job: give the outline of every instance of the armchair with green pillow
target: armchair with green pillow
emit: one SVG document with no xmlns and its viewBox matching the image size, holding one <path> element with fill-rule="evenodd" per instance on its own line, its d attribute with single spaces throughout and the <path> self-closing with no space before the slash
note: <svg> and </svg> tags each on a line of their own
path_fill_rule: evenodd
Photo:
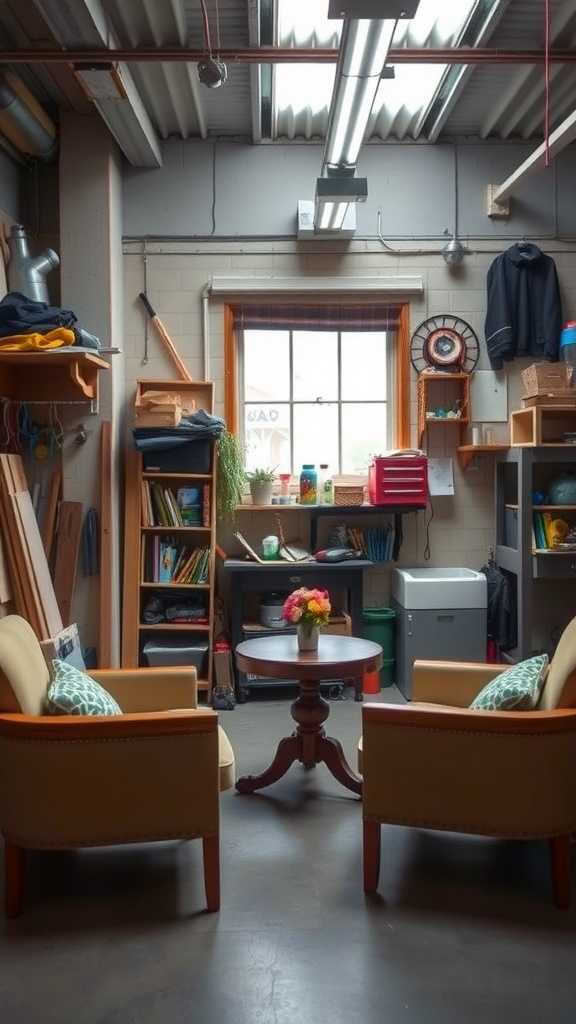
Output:
<svg viewBox="0 0 576 1024">
<path fill-rule="evenodd" d="M 0 828 L 5 844 L 5 905 L 7 917 L 15 917 L 22 911 L 26 849 L 60 849 L 202 838 L 204 881 L 208 911 L 217 911 L 220 904 L 219 834 L 220 830 L 220 792 L 234 784 L 234 753 L 213 709 L 197 707 L 197 684 L 195 668 L 123 669 L 91 670 L 87 675 L 58 661 L 52 665 L 52 678 L 32 626 L 17 614 L 0 619 Z"/>
<path fill-rule="evenodd" d="M 363 776 L 363 859 L 364 891 L 375 892 L 379 884 L 381 825 L 391 824 L 520 840 L 546 839 L 549 843 L 554 904 L 562 908 L 570 905 L 573 850 L 571 835 L 576 832 L 576 617 L 565 628 L 549 665 L 547 656 L 537 656 L 511 669 L 505 665 L 432 661 L 416 661 L 413 670 L 413 700 L 409 705 L 365 704 L 362 709 L 362 735 L 358 753 L 359 769 Z"/>
</svg>

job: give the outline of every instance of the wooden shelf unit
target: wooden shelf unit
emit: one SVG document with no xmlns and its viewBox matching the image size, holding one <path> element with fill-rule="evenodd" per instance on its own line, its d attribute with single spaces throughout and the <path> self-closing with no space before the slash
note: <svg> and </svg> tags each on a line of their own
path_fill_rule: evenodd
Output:
<svg viewBox="0 0 576 1024">
<path fill-rule="evenodd" d="M 428 372 L 420 373 L 417 383 L 418 415 L 418 447 L 422 448 L 425 433 L 428 427 L 438 425 L 451 430 L 458 427 L 458 442 L 464 446 L 471 420 L 470 401 L 470 374 L 463 372 Z M 456 401 L 461 401 L 460 417 L 440 417 L 432 414 L 440 407 L 448 412 L 454 405 Z"/>
<path fill-rule="evenodd" d="M 198 671 L 198 691 L 206 693 L 207 704 L 211 701 L 212 679 L 215 580 L 216 518 L 216 441 L 199 441 L 210 448 L 208 472 L 185 468 L 186 454 L 180 469 L 146 469 L 144 453 L 130 446 L 126 453 L 125 544 L 123 598 L 122 668 L 145 666 L 149 664 L 143 649 L 147 641 L 156 639 L 165 652 L 165 665 L 184 664 L 176 650 L 184 638 L 192 645 L 207 644 L 203 668 Z M 173 536 L 177 545 L 209 549 L 209 564 L 208 577 L 205 583 L 161 583 L 148 579 L 144 551 L 146 543 L 155 537 Z M 146 525 L 142 507 L 147 485 L 157 483 L 175 493 L 179 487 L 208 488 L 208 521 L 202 526 Z M 206 622 L 171 622 L 164 619 L 157 624 L 144 621 L 144 608 L 148 599 L 155 594 L 168 606 L 171 600 L 179 604 L 192 597 L 203 596 L 205 600 Z M 137 394 L 141 396 L 146 390 L 183 392 L 183 403 L 194 400 L 196 412 L 201 408 L 211 414 L 213 406 L 213 384 L 208 382 L 163 381 L 138 381 Z M 170 653 L 170 645 L 173 640 L 175 645 Z"/>
</svg>

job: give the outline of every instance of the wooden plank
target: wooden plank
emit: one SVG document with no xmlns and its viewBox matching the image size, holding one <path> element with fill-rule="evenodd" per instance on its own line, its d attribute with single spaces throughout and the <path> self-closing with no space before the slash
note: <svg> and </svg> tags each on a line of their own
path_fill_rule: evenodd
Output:
<svg viewBox="0 0 576 1024">
<path fill-rule="evenodd" d="M 46 639 L 51 635 L 44 609 L 41 592 L 37 582 L 34 565 L 27 542 L 25 520 L 27 516 L 27 510 L 24 503 L 19 502 L 26 496 L 21 492 L 9 494 L 9 501 L 13 504 L 14 516 L 18 523 L 18 530 L 17 553 L 19 561 L 22 584 L 26 597 L 26 602 L 29 609 L 30 620 L 37 635 L 38 639 Z M 33 519 L 35 519 L 29 494 L 28 496 Z"/>
<path fill-rule="evenodd" d="M 0 486 L 2 497 L 2 513 L 5 540 L 7 547 L 12 580 L 16 594 L 16 610 L 26 618 L 39 638 L 46 629 L 35 581 L 32 577 L 32 565 L 23 526 L 15 500 L 15 495 L 18 485 L 14 478 L 12 471 L 11 456 L 3 455 L 0 458 Z"/>
<path fill-rule="evenodd" d="M 48 638 L 61 630 L 62 622 L 57 603 L 48 564 L 43 547 L 36 515 L 33 506 L 21 457 L 17 455 L 9 455 L 7 461 L 13 482 L 14 498 L 21 529 L 23 553 L 29 579 L 32 598 L 37 611 L 41 634 L 38 639 Z"/>
<path fill-rule="evenodd" d="M 46 635 L 40 639 L 48 639 L 63 629 L 63 622 L 43 545 L 29 491 L 17 493 L 16 499 L 32 566 L 32 575 L 35 581 L 46 626 Z"/>
<path fill-rule="evenodd" d="M 42 540 L 45 553 L 48 560 L 50 559 L 55 538 L 56 530 L 58 503 L 60 495 L 62 479 L 62 474 L 59 470 L 52 473 L 45 521 L 44 522 L 42 534 Z"/>
<path fill-rule="evenodd" d="M 103 421 L 101 432 L 100 504 L 100 616 L 98 658 L 98 667 L 103 668 L 112 668 L 112 557 L 111 546 L 112 524 L 112 438 L 110 421 Z"/>
<path fill-rule="evenodd" d="M 0 604 L 6 604 L 14 598 L 10 575 L 8 559 L 1 532 L 0 535 Z"/>
<path fill-rule="evenodd" d="M 81 502 L 62 501 L 60 505 L 56 549 L 54 577 L 54 587 L 56 598 L 64 627 L 71 624 L 72 605 L 80 540 L 83 511 L 83 506 Z"/>
<path fill-rule="evenodd" d="M 28 573 L 28 552 L 25 546 L 21 522 L 14 498 L 16 485 L 13 478 L 9 455 L 0 455 L 0 486 L 4 535 L 7 546 L 12 578 L 16 592 L 16 601 L 17 611 L 30 622 L 39 639 L 44 627 L 42 620 L 38 615 L 34 584 Z"/>
<path fill-rule="evenodd" d="M 140 614 L 141 549 L 140 466 L 141 454 L 132 447 L 128 447 L 126 452 L 125 475 L 124 557 L 123 594 L 122 636 L 122 654 L 121 661 L 123 669 L 137 667 L 139 663 L 139 651 L 138 647 Z"/>
</svg>

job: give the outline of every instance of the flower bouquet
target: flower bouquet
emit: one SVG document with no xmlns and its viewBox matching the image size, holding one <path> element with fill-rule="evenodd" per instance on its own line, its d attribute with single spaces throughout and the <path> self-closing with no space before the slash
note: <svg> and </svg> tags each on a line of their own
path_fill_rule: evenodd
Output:
<svg viewBox="0 0 576 1024">
<path fill-rule="evenodd" d="M 284 602 L 282 614 L 286 622 L 297 626 L 298 640 L 301 649 L 315 649 L 317 645 L 318 629 L 328 623 L 331 610 L 331 606 L 327 590 L 311 589 L 302 587 L 291 593 Z"/>
</svg>

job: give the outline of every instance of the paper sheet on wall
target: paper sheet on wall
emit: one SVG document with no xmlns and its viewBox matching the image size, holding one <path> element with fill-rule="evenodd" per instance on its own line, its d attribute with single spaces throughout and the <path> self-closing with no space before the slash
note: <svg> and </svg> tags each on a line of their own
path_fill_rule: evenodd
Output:
<svg viewBox="0 0 576 1024">
<path fill-rule="evenodd" d="M 453 461 L 449 458 L 428 458 L 428 487 L 430 495 L 454 495 Z"/>
</svg>

